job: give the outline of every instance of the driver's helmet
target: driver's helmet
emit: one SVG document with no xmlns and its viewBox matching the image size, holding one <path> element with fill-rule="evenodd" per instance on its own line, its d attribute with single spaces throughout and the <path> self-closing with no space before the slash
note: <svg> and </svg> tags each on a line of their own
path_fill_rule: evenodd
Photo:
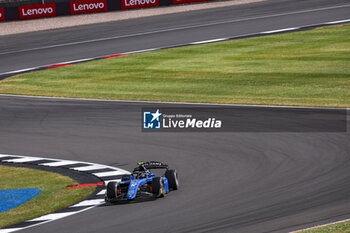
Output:
<svg viewBox="0 0 350 233">
<path fill-rule="evenodd" d="M 138 169 L 139 171 L 143 172 L 147 171 L 147 170 L 144 165 L 140 165 Z"/>
</svg>

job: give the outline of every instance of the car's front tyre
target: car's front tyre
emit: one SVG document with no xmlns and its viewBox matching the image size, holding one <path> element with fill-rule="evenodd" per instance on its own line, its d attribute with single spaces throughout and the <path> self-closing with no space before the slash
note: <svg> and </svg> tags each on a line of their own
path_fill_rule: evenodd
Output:
<svg viewBox="0 0 350 233">
<path fill-rule="evenodd" d="M 160 177 L 156 177 L 152 179 L 152 193 L 153 193 L 155 197 L 164 197 L 165 195 L 165 187 L 163 179 Z"/>
<path fill-rule="evenodd" d="M 178 175 L 176 170 L 172 169 L 173 170 L 167 170 L 165 174 L 165 176 L 168 180 L 169 188 L 173 190 L 177 190 L 179 186 Z"/>
<path fill-rule="evenodd" d="M 105 198 L 106 201 L 111 202 L 116 202 L 116 199 L 118 195 L 118 191 L 119 185 L 117 182 L 109 182 L 107 185 L 106 193 Z"/>
</svg>

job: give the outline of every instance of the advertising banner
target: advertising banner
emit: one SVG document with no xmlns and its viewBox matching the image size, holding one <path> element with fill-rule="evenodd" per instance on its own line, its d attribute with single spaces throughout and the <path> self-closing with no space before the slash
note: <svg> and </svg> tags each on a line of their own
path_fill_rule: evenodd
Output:
<svg viewBox="0 0 350 233">
<path fill-rule="evenodd" d="M 70 4 L 70 8 L 71 14 L 82 14 L 99 12 L 103 12 L 108 11 L 107 4 L 107 0 L 82 0 L 80 1 L 71 1 Z"/>
<path fill-rule="evenodd" d="M 159 0 L 121 0 L 122 2 L 122 9 L 129 9 L 142 8 L 155 7 L 159 6 Z"/>
<path fill-rule="evenodd" d="M 0 8 L 0 21 L 5 21 L 5 19 L 4 8 Z"/>
<path fill-rule="evenodd" d="M 46 4 L 32 5 L 24 6 L 20 6 L 18 7 L 19 13 L 19 18 L 22 19 L 29 19 L 47 17 L 51 17 L 56 16 L 56 8 L 55 3 L 50 3 Z"/>
<path fill-rule="evenodd" d="M 185 4 L 189 3 L 202 2 L 208 2 L 211 0 L 173 0 L 173 4 Z"/>
</svg>

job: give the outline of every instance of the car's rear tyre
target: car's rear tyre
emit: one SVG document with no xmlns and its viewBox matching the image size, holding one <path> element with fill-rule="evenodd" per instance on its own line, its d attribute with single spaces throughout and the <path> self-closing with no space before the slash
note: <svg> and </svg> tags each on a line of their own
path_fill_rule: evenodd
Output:
<svg viewBox="0 0 350 233">
<path fill-rule="evenodd" d="M 165 193 L 165 187 L 163 179 L 160 177 L 156 177 L 152 179 L 152 193 L 157 197 L 164 197 Z"/>
<path fill-rule="evenodd" d="M 112 202 L 116 202 L 117 195 L 118 183 L 116 182 L 110 182 L 107 184 L 106 195 L 106 201 Z"/>
<path fill-rule="evenodd" d="M 177 174 L 176 170 L 172 169 L 173 170 L 167 170 L 165 174 L 165 176 L 168 180 L 169 188 L 173 190 L 177 190 L 179 186 L 178 178 L 178 174 Z"/>
</svg>

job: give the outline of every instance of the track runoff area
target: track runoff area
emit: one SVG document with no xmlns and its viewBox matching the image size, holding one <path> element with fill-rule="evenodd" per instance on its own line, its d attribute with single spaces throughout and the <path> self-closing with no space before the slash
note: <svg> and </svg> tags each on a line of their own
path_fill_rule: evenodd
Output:
<svg viewBox="0 0 350 233">
<path fill-rule="evenodd" d="M 212 43 L 233 40 L 263 36 L 277 34 L 292 32 L 300 31 L 309 30 L 320 27 L 327 26 L 337 25 L 349 23 L 350 19 L 344 19 L 346 20 L 332 21 L 319 24 L 300 26 L 302 27 L 283 28 L 270 31 L 264 31 L 256 33 L 248 34 L 237 36 L 225 38 L 220 38 L 208 40 L 192 42 L 190 43 L 171 46 L 153 48 L 141 50 L 131 51 L 123 53 L 117 54 L 112 54 L 99 57 L 86 58 L 82 59 L 69 61 L 41 66 L 11 71 L 10 72 L 0 73 L 0 80 L 16 75 L 40 70 L 49 69 L 78 64 L 98 60 L 124 56 L 131 54 L 141 53 L 172 48 L 182 47 L 187 46 Z"/>
</svg>

